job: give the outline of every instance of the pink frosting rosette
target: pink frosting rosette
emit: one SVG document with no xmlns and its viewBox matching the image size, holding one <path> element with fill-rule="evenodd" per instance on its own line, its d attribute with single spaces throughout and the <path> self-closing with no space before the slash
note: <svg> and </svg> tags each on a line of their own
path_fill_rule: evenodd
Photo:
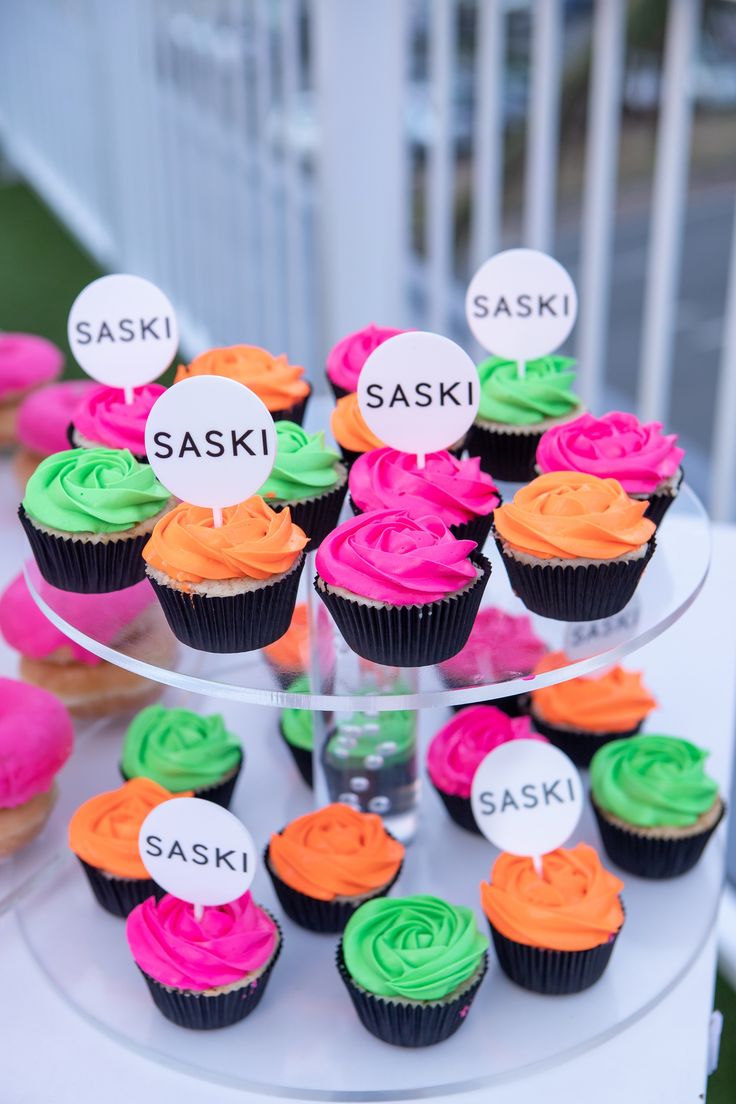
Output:
<svg viewBox="0 0 736 1104">
<path fill-rule="evenodd" d="M 480 610 L 475 620 L 469 639 L 461 651 L 440 665 L 444 675 L 465 681 L 470 677 L 479 682 L 484 683 L 524 676 L 534 671 L 538 663 L 547 652 L 547 646 L 535 633 L 529 615 L 512 615 L 494 606 Z"/>
<path fill-rule="evenodd" d="M 39 794 L 47 792 L 52 786 L 55 776 L 70 756 L 73 746 L 73 726 L 69 713 L 61 701 L 47 691 L 13 679 L 0 678 L 0 808 L 14 808 L 24 804 Z"/>
<path fill-rule="evenodd" d="M 598 418 L 586 413 L 574 420 L 547 430 L 540 440 L 536 455 L 537 466 L 542 474 L 559 471 L 577 471 L 603 478 L 616 478 L 628 494 L 645 495 L 652 493 L 664 481 L 676 474 L 684 456 L 684 450 L 677 446 L 677 434 L 663 434 L 661 422 L 641 423 L 635 415 L 614 410 Z"/>
<path fill-rule="evenodd" d="M 323 541 L 316 555 L 316 570 L 327 584 L 369 599 L 395 605 L 425 604 L 437 601 L 461 589 L 476 578 L 476 569 L 468 557 L 477 546 L 475 541 L 455 539 L 441 519 L 435 515 L 413 518 L 403 510 L 383 510 L 361 514 L 343 523 Z"/>
<path fill-rule="evenodd" d="M 202 991 L 239 982 L 247 975 L 261 969 L 273 955 L 279 939 L 278 929 L 270 916 L 253 902 L 250 892 L 246 892 L 242 897 L 226 905 L 205 907 L 200 921 L 195 918 L 194 906 L 171 895 L 164 896 L 158 903 L 152 896 L 132 910 L 126 921 L 126 937 L 135 962 L 147 974 L 163 985 L 178 989 Z"/>
<path fill-rule="evenodd" d="M 461 710 L 435 734 L 429 746 L 427 756 L 427 766 L 430 777 L 435 786 L 445 793 L 464 798 L 470 798 L 473 777 L 483 759 L 498 746 L 516 739 L 532 739 L 548 743 L 545 737 L 531 731 L 531 720 L 527 717 L 511 718 L 495 706 L 479 705 Z"/>
<path fill-rule="evenodd" d="M 105 386 L 96 387 L 81 403 L 74 412 L 72 420 L 77 434 L 94 444 L 119 449 L 127 449 L 137 456 L 145 456 L 145 427 L 147 418 L 155 402 L 166 389 L 161 385 L 153 383 L 134 389 L 132 403 L 125 403 L 124 390 Z"/>
<path fill-rule="evenodd" d="M 491 476 L 480 469 L 480 458 L 474 457 L 461 461 L 445 450 L 427 454 L 424 469 L 418 468 L 416 456 L 387 447 L 366 452 L 355 461 L 349 476 L 349 490 L 355 505 L 362 510 L 401 509 L 416 517 L 435 511 L 447 525 L 461 525 L 475 517 L 489 515 L 501 501 Z"/>
<path fill-rule="evenodd" d="M 368 356 L 380 345 L 387 340 L 404 332 L 399 329 L 381 327 L 371 324 L 366 327 L 341 339 L 331 350 L 327 358 L 327 375 L 336 385 L 349 392 L 356 392 L 359 375 Z"/>
<path fill-rule="evenodd" d="M 96 384 L 88 380 L 73 380 L 50 385 L 34 391 L 24 399 L 19 408 L 16 421 L 16 431 L 19 442 L 28 449 L 43 456 L 68 449 L 67 428 L 75 412 L 84 398 L 96 389 Z"/>
<path fill-rule="evenodd" d="M 61 373 L 64 363 L 64 356 L 61 350 L 51 342 L 37 335 L 18 333 L 0 333 L 0 400 L 53 380 Z"/>
</svg>

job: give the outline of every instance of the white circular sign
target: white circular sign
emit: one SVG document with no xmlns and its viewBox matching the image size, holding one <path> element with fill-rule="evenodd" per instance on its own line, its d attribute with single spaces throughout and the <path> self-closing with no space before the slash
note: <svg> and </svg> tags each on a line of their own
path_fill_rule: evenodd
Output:
<svg viewBox="0 0 736 1104">
<path fill-rule="evenodd" d="M 277 442 L 273 420 L 264 403 L 249 389 L 237 381 L 218 376 L 201 376 L 185 379 L 166 390 L 155 402 L 147 419 L 145 431 L 146 455 L 159 480 L 175 496 L 193 505 L 220 508 L 240 503 L 259 490 L 269 475 L 275 459 Z"/>
<path fill-rule="evenodd" d="M 72 305 L 68 319 L 68 340 L 75 359 L 88 375 L 102 383 L 119 388 L 131 388 L 151 382 L 164 372 L 175 357 L 179 341 L 178 327 L 172 304 L 160 289 L 141 277 L 123 274 L 100 277 L 82 290 Z"/>
<path fill-rule="evenodd" d="M 197 798 L 175 798 L 156 806 L 145 819 L 139 832 L 139 849 L 142 861 L 152 879 L 165 890 L 180 899 L 202 907 L 226 904 L 242 896 L 251 885 L 256 870 L 257 853 L 254 841 L 245 826 L 229 811 L 213 802 Z"/>
<path fill-rule="evenodd" d="M 583 809 L 583 788 L 579 773 L 570 759 L 554 745 L 537 740 L 520 739 L 507 742 L 495 749 L 482 761 L 473 778 L 471 793 L 471 802 L 474 818 L 483 835 L 498 848 L 516 855 L 539 856 L 562 846 L 574 831 Z"/>
<path fill-rule="evenodd" d="M 521 361 L 527 361 L 549 354 L 561 346 L 572 330 L 577 315 L 577 293 L 571 277 L 559 262 L 547 254 L 532 249 L 512 249 L 498 254 L 486 261 L 473 276 L 466 295 L 466 316 L 470 330 L 484 349 L 493 354 Z"/>
<path fill-rule="evenodd" d="M 413 331 L 397 335 L 378 346 L 367 359 L 360 373 L 357 392 L 360 409 L 366 422 L 375 435 L 389 446 L 402 451 L 421 455 L 447 448 L 462 438 L 474 420 L 479 404 L 479 383 L 476 368 L 470 356 L 449 338 L 429 332 Z"/>
</svg>

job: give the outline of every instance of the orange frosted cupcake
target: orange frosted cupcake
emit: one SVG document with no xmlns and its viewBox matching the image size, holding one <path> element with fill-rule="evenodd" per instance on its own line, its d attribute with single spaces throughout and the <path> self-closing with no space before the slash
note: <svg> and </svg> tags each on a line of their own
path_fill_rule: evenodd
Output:
<svg viewBox="0 0 736 1104">
<path fill-rule="evenodd" d="M 272 834 L 264 859 L 281 904 L 288 916 L 302 927 L 319 932 L 341 932 L 356 909 L 367 900 L 387 894 L 399 876 L 405 853 L 403 845 L 387 832 L 379 815 L 359 812 L 344 804 L 334 803 L 293 821 L 279 833 Z"/>
<path fill-rule="evenodd" d="M 495 860 L 490 881 L 481 884 L 481 904 L 489 924 L 499 964 L 510 979 L 524 988 L 544 994 L 569 994 L 587 989 L 600 978 L 610 959 L 616 939 L 624 923 L 624 912 L 620 897 L 624 884 L 603 867 L 595 849 L 581 842 L 575 848 L 561 848 L 542 856 L 542 875 L 536 873 L 532 859 L 504 852 Z"/>
<path fill-rule="evenodd" d="M 292 523 L 290 510 L 273 511 L 259 495 L 223 511 L 223 524 L 215 528 L 212 510 L 183 503 L 160 519 L 143 551 L 146 569 L 170 627 L 179 640 L 195 648 L 217 653 L 249 651 L 270 643 L 288 630 L 294 608 L 308 538 L 300 528 Z"/>
<path fill-rule="evenodd" d="M 546 736 L 578 765 L 588 767 L 595 751 L 611 741 L 636 734 L 649 713 L 657 707 L 657 702 L 643 684 L 641 673 L 615 666 L 602 674 L 580 677 L 532 692 L 530 709 L 535 729 Z M 544 657 L 534 671 L 539 674 L 568 665 L 570 661 L 563 652 L 553 652 Z"/>
<path fill-rule="evenodd" d="M 631 499 L 616 479 L 602 479 L 580 472 L 554 472 L 536 478 L 517 492 L 512 502 L 495 509 L 493 531 L 513 589 L 531 612 L 565 621 L 588 621 L 611 616 L 627 606 L 655 549 L 654 524 L 645 517 L 648 501 Z"/>
<path fill-rule="evenodd" d="M 85 802 L 76 810 L 69 823 L 68 838 L 70 848 L 78 858 L 86 874 L 95 897 L 102 908 L 116 916 L 125 917 L 134 907 L 153 895 L 160 898 L 164 893 L 151 879 L 140 857 L 138 839 L 141 826 L 149 812 L 158 805 L 173 798 L 193 796 L 191 791 L 174 794 L 149 778 L 133 778 L 114 790 L 99 794 Z"/>
<path fill-rule="evenodd" d="M 374 449 L 384 447 L 384 443 L 370 430 L 359 408 L 357 394 L 351 393 L 338 400 L 330 419 L 331 432 L 340 449 L 344 462 L 349 466 L 361 455 Z"/>
<path fill-rule="evenodd" d="M 182 364 L 177 370 L 175 382 L 194 376 L 211 375 L 233 379 L 245 385 L 263 401 L 275 421 L 286 420 L 302 425 L 308 399 L 311 393 L 311 386 L 304 376 L 304 368 L 289 363 L 285 354 L 275 355 L 257 346 L 245 345 L 236 345 L 212 349 L 199 355 L 187 366 Z"/>
</svg>

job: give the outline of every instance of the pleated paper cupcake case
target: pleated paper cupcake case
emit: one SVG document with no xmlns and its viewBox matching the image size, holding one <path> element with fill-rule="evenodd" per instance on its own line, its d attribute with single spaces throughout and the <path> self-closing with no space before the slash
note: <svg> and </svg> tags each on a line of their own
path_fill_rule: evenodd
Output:
<svg viewBox="0 0 736 1104">
<path fill-rule="evenodd" d="M 696 834 L 674 836 L 670 838 L 657 838 L 635 829 L 628 830 L 609 820 L 591 797 L 591 802 L 596 818 L 604 849 L 610 860 L 622 870 L 645 879 L 661 880 L 679 877 L 690 871 L 700 859 L 711 837 L 726 813 L 726 804 L 721 800 L 720 814 L 714 824 Z"/>
</svg>

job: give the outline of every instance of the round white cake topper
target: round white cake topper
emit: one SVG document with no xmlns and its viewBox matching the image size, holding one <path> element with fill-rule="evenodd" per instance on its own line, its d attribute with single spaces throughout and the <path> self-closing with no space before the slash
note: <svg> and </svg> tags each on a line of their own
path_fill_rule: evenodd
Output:
<svg viewBox="0 0 736 1104">
<path fill-rule="evenodd" d="M 473 361 L 461 347 L 446 337 L 429 332 L 411 331 L 396 336 L 382 343 L 368 357 L 360 373 L 357 392 L 360 409 L 369 428 L 388 446 L 423 458 L 428 453 L 447 448 L 462 438 L 472 423 L 477 411 L 480 396 L 477 372 Z"/>
<path fill-rule="evenodd" d="M 249 832 L 237 817 L 216 803 L 198 798 L 179 797 L 164 802 L 152 809 L 142 824 L 139 835 L 139 851 L 144 865 L 153 880 L 165 890 L 180 899 L 199 906 L 223 905 L 237 899 L 247 891 L 254 877 L 258 857 L 255 844 Z"/>
<path fill-rule="evenodd" d="M 532 249 L 512 249 L 497 254 L 481 265 L 470 282 L 466 296 L 466 316 L 470 330 L 482 347 L 492 354 L 523 362 L 547 355 L 561 346 L 572 330 L 577 314 L 577 294 L 573 281 L 562 265 L 549 255 Z"/>
<path fill-rule="evenodd" d="M 147 419 L 145 431 L 146 455 L 158 479 L 174 495 L 186 502 L 215 509 L 236 505 L 257 492 L 268 477 L 275 459 L 277 441 L 272 417 L 262 400 L 243 384 L 227 378 L 214 376 L 197 376 L 183 380 L 166 390 L 155 402 Z"/>
<path fill-rule="evenodd" d="M 486 756 L 474 775 L 471 791 L 471 802 L 474 818 L 483 835 L 499 849 L 518 855 L 538 857 L 563 845 L 575 829 L 583 808 L 583 788 L 579 773 L 570 759 L 554 745 L 537 740 L 519 739 L 502 744 Z"/>
<path fill-rule="evenodd" d="M 171 302 L 159 288 L 141 277 L 125 274 L 103 276 L 87 285 L 75 299 L 68 316 L 68 339 L 74 357 L 88 375 L 103 384 L 128 390 L 150 382 L 163 373 L 175 357 L 179 341 L 177 320 Z"/>
</svg>

